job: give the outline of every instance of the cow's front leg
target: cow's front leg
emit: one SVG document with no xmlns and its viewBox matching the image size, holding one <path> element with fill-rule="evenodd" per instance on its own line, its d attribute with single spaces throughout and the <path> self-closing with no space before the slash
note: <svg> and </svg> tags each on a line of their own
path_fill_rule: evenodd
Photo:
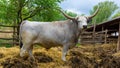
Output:
<svg viewBox="0 0 120 68">
<path fill-rule="evenodd" d="M 69 48 L 69 45 L 65 45 L 63 46 L 62 55 L 62 60 L 65 61 L 66 61 L 66 57 L 65 57 Z"/>
</svg>

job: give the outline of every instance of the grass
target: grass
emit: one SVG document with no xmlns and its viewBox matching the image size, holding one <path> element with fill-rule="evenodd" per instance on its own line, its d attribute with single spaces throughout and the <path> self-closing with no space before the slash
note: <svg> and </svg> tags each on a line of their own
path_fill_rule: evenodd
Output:
<svg viewBox="0 0 120 68">
<path fill-rule="evenodd" d="M 3 44 L 5 45 L 1 44 L 0 45 L 0 47 L 5 47 L 8 48 L 13 46 L 10 44 Z M 9 42 L 11 41 L 1 40 L 0 39 L 0 43 L 5 43 Z"/>
<path fill-rule="evenodd" d="M 82 44 L 78 43 L 77 42 L 76 46 L 80 46 Z"/>
</svg>

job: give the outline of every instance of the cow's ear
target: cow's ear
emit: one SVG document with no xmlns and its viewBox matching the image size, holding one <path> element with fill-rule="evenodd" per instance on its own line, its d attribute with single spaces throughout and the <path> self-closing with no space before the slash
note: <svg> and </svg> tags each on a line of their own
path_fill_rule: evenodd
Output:
<svg viewBox="0 0 120 68">
<path fill-rule="evenodd" d="M 87 20 L 87 23 L 89 23 L 93 20 L 91 19 L 89 19 L 89 18 L 85 16 Z"/>
<path fill-rule="evenodd" d="M 75 20 L 78 20 L 79 19 L 78 15 L 76 18 L 75 16 Z"/>
<path fill-rule="evenodd" d="M 88 23 L 92 22 L 92 19 L 88 19 L 87 22 Z"/>
</svg>

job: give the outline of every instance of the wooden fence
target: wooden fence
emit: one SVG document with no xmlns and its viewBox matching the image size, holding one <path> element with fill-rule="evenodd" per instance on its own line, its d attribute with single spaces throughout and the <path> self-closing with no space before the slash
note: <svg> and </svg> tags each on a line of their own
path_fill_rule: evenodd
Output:
<svg viewBox="0 0 120 68">
<path fill-rule="evenodd" d="M 81 33 L 80 39 L 79 43 L 84 44 L 91 44 L 102 43 L 106 44 L 107 43 L 117 43 L 118 37 L 117 35 L 118 31 L 119 30 L 111 29 L 104 29 L 103 27 L 101 31 L 96 31 L 96 26 L 95 21 L 93 25 L 89 25 L 89 26 L 93 26 L 93 30 L 88 31 L 86 30 Z M 114 34 L 116 35 L 113 35 Z"/>
<path fill-rule="evenodd" d="M 0 25 L 0 45 L 2 45 L 3 46 L 8 44 L 13 46 L 20 43 L 18 41 L 19 39 L 17 35 L 17 31 L 16 33 L 17 29 L 16 31 L 17 26 L 12 26 Z"/>
<path fill-rule="evenodd" d="M 115 30 L 103 30 L 105 31 L 93 32 L 85 32 L 87 31 L 82 32 L 82 33 L 80 37 L 81 40 L 80 41 L 81 44 L 89 44 L 102 43 L 106 43 L 104 44 L 109 43 L 117 43 L 118 36 L 110 34 L 109 32 L 118 32 Z"/>
<path fill-rule="evenodd" d="M 80 43 L 83 44 L 89 44 L 100 43 L 104 43 L 105 41 L 104 42 L 105 37 L 104 32 L 95 33 L 95 34 L 92 32 L 82 32 L 80 39 L 81 39 Z"/>
</svg>

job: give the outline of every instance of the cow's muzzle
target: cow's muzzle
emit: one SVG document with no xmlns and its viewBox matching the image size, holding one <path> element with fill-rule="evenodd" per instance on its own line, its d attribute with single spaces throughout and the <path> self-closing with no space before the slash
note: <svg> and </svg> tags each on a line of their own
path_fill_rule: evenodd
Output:
<svg viewBox="0 0 120 68">
<path fill-rule="evenodd" d="M 87 25 L 85 25 L 84 24 L 83 29 L 86 29 L 87 27 Z"/>
</svg>

